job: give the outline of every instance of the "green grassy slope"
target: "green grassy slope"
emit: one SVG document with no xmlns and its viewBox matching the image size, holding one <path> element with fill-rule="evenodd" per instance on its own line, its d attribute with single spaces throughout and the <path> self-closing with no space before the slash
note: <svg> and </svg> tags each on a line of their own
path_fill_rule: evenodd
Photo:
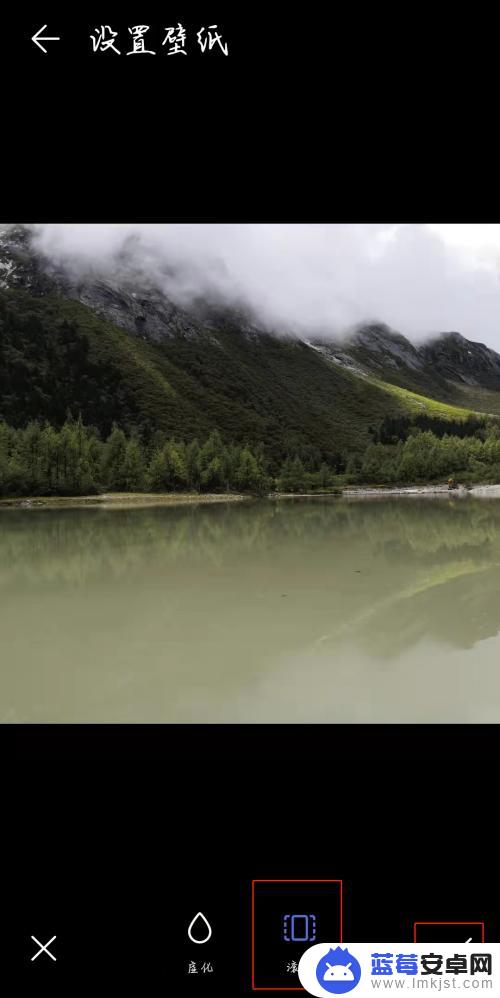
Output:
<svg viewBox="0 0 500 998">
<path fill-rule="evenodd" d="M 458 405 L 468 406 L 474 410 L 493 415 L 500 415 L 500 392 L 480 386 L 457 385 L 457 383 L 454 387 L 454 396 Z"/>
<path fill-rule="evenodd" d="M 22 425 L 31 418 L 47 419 L 57 425 L 63 422 L 68 409 L 107 433 L 114 419 L 125 426 L 136 424 L 149 431 L 159 428 L 184 438 L 203 437 L 217 427 L 224 438 L 253 443 L 263 441 L 274 458 L 309 448 L 320 450 L 326 458 L 366 446 L 371 426 L 376 426 L 384 417 L 408 411 L 406 400 L 335 367 L 301 342 L 270 337 L 245 337 L 240 330 L 227 328 L 217 334 L 217 343 L 211 335 L 188 341 L 178 336 L 159 346 L 133 336 L 98 316 L 85 305 L 51 294 L 36 298 L 23 291 L 0 291 L 0 415 L 14 425 Z"/>
<path fill-rule="evenodd" d="M 372 378 L 371 382 L 401 400 L 412 414 L 424 413 L 430 416 L 453 420 L 465 420 L 470 416 L 476 414 L 476 410 L 464 407 L 466 400 L 464 396 L 464 406 L 452 405 L 423 395 L 402 387 Z"/>
<path fill-rule="evenodd" d="M 431 399 L 444 405 L 468 411 L 473 411 L 493 415 L 500 415 L 500 391 L 478 385 L 470 386 L 458 380 L 449 380 L 436 371 L 429 365 L 423 370 L 416 370 L 408 366 L 395 367 L 389 363 L 384 363 L 383 355 L 374 353 L 361 346 L 349 347 L 348 353 L 368 370 L 372 372 L 374 383 L 381 384 L 410 392 L 419 398 Z"/>
</svg>

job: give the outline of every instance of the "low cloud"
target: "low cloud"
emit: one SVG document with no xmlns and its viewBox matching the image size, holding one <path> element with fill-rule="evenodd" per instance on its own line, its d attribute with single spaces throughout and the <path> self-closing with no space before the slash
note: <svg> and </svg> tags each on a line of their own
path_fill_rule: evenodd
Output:
<svg viewBox="0 0 500 998">
<path fill-rule="evenodd" d="M 283 331 L 337 335 L 357 323 L 374 320 L 384 322 L 413 339 L 421 339 L 439 331 L 456 330 L 471 339 L 485 342 L 500 351 L 500 283 L 499 278 L 500 236 L 492 232 L 482 248 L 480 232 L 472 244 L 466 226 L 448 227 L 413 225 L 353 224 L 297 225 L 249 224 L 65 225 L 33 225 L 34 244 L 58 264 L 64 264 L 81 273 L 105 274 L 137 268 L 178 303 L 185 304 L 198 297 L 215 297 L 230 304 L 247 304 L 263 322 Z"/>
</svg>

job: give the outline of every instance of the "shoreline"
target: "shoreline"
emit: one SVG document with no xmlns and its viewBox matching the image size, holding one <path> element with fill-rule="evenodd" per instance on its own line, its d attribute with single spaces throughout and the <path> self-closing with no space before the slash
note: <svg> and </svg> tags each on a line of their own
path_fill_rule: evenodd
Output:
<svg viewBox="0 0 500 998">
<path fill-rule="evenodd" d="M 231 503 L 245 501 L 252 497 L 243 494 L 229 493 L 111 493 L 88 496 L 63 497 L 59 496 L 5 498 L 0 499 L 0 508 L 22 508 L 26 509 L 47 508 L 81 507 L 94 508 L 137 508 L 143 506 L 155 506 L 201 504 Z"/>
<path fill-rule="evenodd" d="M 482 496 L 489 497 L 500 497 L 500 484 L 461 486 L 451 490 L 445 485 L 437 485 L 398 487 L 362 487 L 343 490 L 342 496 L 346 498 L 364 498 L 389 496 L 400 497 L 408 496 L 413 497 L 433 497 L 464 498 L 469 496 L 478 497 Z"/>
<path fill-rule="evenodd" d="M 470 490 L 463 486 L 451 490 L 445 485 L 415 485 L 411 486 L 377 487 L 363 487 L 363 486 L 344 489 L 342 495 L 348 498 L 359 496 L 368 497 L 375 496 L 456 496 L 464 497 L 469 494 Z"/>
<path fill-rule="evenodd" d="M 500 498 L 500 484 L 461 486 L 451 490 L 445 485 L 422 485 L 391 487 L 373 486 L 345 488 L 338 492 L 270 493 L 263 497 L 258 497 L 251 494 L 225 493 L 106 493 L 82 496 L 37 496 L 0 498 L 0 509 L 17 508 L 29 509 L 79 507 L 112 509 L 113 508 L 135 508 L 147 506 L 193 505 L 245 502 L 254 501 L 259 498 L 265 498 L 272 501 L 287 499 L 365 499 L 391 497 L 437 497 L 460 498 L 473 497 Z"/>
</svg>

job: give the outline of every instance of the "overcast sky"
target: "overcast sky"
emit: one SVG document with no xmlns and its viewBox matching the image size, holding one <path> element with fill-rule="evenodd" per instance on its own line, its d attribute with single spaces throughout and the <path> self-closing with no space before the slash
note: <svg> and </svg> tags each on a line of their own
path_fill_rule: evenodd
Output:
<svg viewBox="0 0 500 998">
<path fill-rule="evenodd" d="M 175 298 L 185 303 L 194 295 L 211 291 L 230 301 L 247 301 L 265 321 L 285 330 L 295 326 L 299 332 L 340 332 L 353 324 L 367 320 L 380 320 L 416 340 L 438 331 L 458 331 L 472 340 L 482 341 L 500 351 L 500 225 L 437 224 L 431 225 L 400 224 L 304 225 L 291 224 L 157 225 L 55 225 L 33 226 L 37 243 L 57 261 L 70 261 L 76 267 L 105 269 L 113 265 L 125 242 L 133 240 L 143 268 Z"/>
</svg>

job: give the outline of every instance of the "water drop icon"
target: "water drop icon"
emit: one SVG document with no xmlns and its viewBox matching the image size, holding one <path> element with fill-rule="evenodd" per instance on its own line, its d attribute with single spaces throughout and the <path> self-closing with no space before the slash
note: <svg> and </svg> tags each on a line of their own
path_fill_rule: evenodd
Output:
<svg viewBox="0 0 500 998">
<path fill-rule="evenodd" d="M 198 912 L 193 919 L 188 928 L 188 934 L 189 938 L 193 943 L 200 944 L 204 944 L 209 941 L 212 935 L 212 929 L 206 917 L 200 912 Z"/>
</svg>

